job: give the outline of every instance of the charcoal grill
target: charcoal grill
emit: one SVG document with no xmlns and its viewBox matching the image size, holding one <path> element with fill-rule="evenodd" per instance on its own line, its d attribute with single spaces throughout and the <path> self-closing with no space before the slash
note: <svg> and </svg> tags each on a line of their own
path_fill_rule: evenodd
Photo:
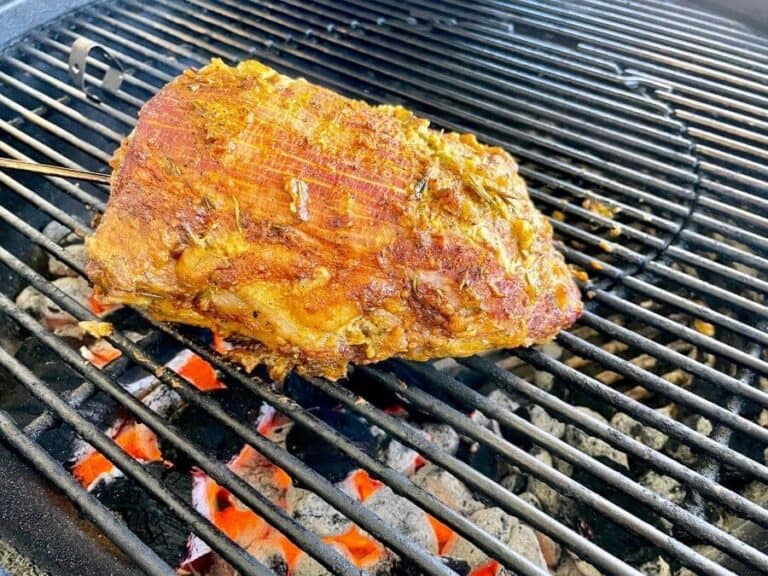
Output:
<svg viewBox="0 0 768 576">
<path fill-rule="evenodd" d="M 768 499 L 758 497 L 768 478 L 768 305 L 768 239 L 768 36 L 755 27 L 687 3 L 654 0 L 616 1 L 483 0 L 476 2 L 409 0 L 267 0 L 122 0 L 99 2 L 54 17 L 34 6 L 57 10 L 83 2 L 16 2 L 28 25 L 8 24 L 14 38 L 0 53 L 0 155 L 104 172 L 112 151 L 132 128 L 141 103 L 181 71 L 219 56 L 229 63 L 250 57 L 354 97 L 374 102 L 402 103 L 444 129 L 473 132 L 517 156 L 536 205 L 548 215 L 569 261 L 579 268 L 588 307 L 582 320 L 550 346 L 425 365 L 396 361 L 354 370 L 352 387 L 309 378 L 303 386 L 341 406 L 456 476 L 482 499 L 525 522 L 604 574 L 638 574 L 632 555 L 593 533 L 601 524 L 631 535 L 636 547 L 652 550 L 676 571 L 723 575 L 768 573 Z M 0 434 L 6 447 L 0 535 L 50 571 L 172 574 L 175 567 L 71 477 L 58 454 L 40 439 L 62 422 L 116 464 L 139 489 L 245 575 L 272 573 L 188 505 L 187 497 L 128 456 L 80 409 L 96 392 L 109 396 L 183 458 L 197 466 L 334 574 L 357 574 L 359 569 L 227 468 L 225 464 L 122 388 L 116 378 L 131 365 L 145 367 L 224 431 L 263 454 L 406 561 L 414 574 L 454 574 L 452 567 L 423 550 L 289 451 L 269 440 L 166 367 L 153 351 L 157 339 L 176 341 L 214 365 L 230 387 L 267 403 L 517 574 L 547 573 L 308 411 L 285 389 L 239 371 L 194 334 L 140 317 L 152 334 L 135 344 L 119 325 L 110 340 L 124 355 L 104 371 L 85 363 L 78 352 L 13 303 L 19 291 L 30 284 L 79 320 L 96 317 L 35 267 L 42 254 L 51 254 L 82 275 L 82 265 L 41 230 L 51 219 L 84 236 L 106 204 L 106 186 L 0 171 L 1 365 Z M 540 509 L 477 467 L 444 451 L 369 398 L 381 390 L 396 393 L 407 408 L 446 423 L 475 444 L 576 503 L 581 516 L 566 518 Z M 490 385 L 627 455 L 629 468 L 585 451 L 485 396 Z M 97 90 L 107 65 L 94 51 L 84 78 L 99 99 L 87 96 L 67 75 L 71 44 L 80 37 L 102 45 L 125 68 L 118 92 Z M 68 384 L 53 383 L 11 346 L 18 334 L 35 337 L 47 351 L 48 365 L 75 375 Z M 669 439 L 663 450 L 577 406 L 588 406 L 610 420 L 618 411 Z M 639 471 L 651 470 L 681 482 L 687 497 L 675 503 L 639 480 Z M 531 447 L 541 448 L 570 466 L 553 468 L 534 456 Z M 466 414 L 483 412 L 506 432 L 499 435 Z M 67 502 L 89 519 L 88 529 Z"/>
</svg>

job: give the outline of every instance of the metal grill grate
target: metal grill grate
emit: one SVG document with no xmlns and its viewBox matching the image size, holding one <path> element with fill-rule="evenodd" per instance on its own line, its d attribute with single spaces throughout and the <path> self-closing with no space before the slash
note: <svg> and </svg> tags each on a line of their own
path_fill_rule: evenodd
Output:
<svg viewBox="0 0 768 576">
<path fill-rule="evenodd" d="M 612 524 L 623 528 L 676 564 L 706 575 L 768 571 L 766 549 L 712 521 L 711 507 L 768 530 L 768 509 L 738 492 L 750 481 L 767 483 L 768 385 L 766 281 L 768 212 L 768 40 L 733 22 L 696 9 L 650 0 L 632 6 L 610 1 L 482 0 L 469 7 L 458 1 L 365 1 L 122 0 L 94 4 L 26 37 L 0 55 L 0 154 L 103 171 L 112 151 L 133 126 L 139 106 L 177 73 L 217 56 L 231 62 L 253 56 L 283 71 L 369 101 L 400 102 L 446 129 L 475 132 L 483 141 L 503 146 L 519 159 L 534 201 L 550 218 L 569 260 L 587 271 L 588 310 L 578 326 L 558 337 L 560 358 L 537 348 L 467 359 L 450 368 L 396 361 L 355 370 L 353 380 L 370 383 L 351 390 L 316 379 L 306 383 L 457 477 L 476 493 L 545 534 L 607 574 L 637 574 L 638 570 L 594 541 L 575 523 L 551 516 L 448 453 L 365 399 L 373 388 L 394 391 L 412 408 L 443 422 Z M 333 573 L 358 574 L 356 567 L 117 384 L 113 376 L 84 363 L 79 354 L 13 303 L 19 289 L 30 284 L 79 320 L 96 317 L 32 268 L 34 244 L 82 275 L 80 263 L 38 230 L 51 218 L 81 235 L 90 233 L 89 220 L 104 209 L 107 191 L 103 186 L 0 173 L 0 258 L 9 279 L 0 292 L 0 311 L 39 340 L 86 382 L 62 395 L 1 346 L 0 364 L 41 403 L 44 413 L 22 427 L 8 412 L 0 412 L 0 434 L 81 507 L 118 546 L 148 574 L 169 574 L 172 569 L 73 479 L 35 440 L 63 420 L 244 575 L 271 573 L 124 452 L 77 409 L 95 389 L 104 392 Z M 545 573 L 519 554 L 375 458 L 286 395 L 245 374 L 178 329 L 143 318 L 145 323 L 213 363 L 230 384 L 273 405 L 517 574 Z M 287 451 L 270 442 L 192 386 L 119 331 L 109 338 L 130 362 L 146 368 L 224 428 L 259 451 L 425 574 L 453 574 L 451 570 Z M 610 445 L 645 467 L 680 481 L 690 492 L 685 502 L 674 503 L 640 483 L 631 472 L 591 456 L 477 393 L 476 381 L 487 381 Z M 66 75 L 70 44 L 80 35 L 105 45 L 127 68 L 121 91 L 95 102 L 71 85 Z M 575 406 L 580 403 L 602 406 L 604 416 L 622 412 L 699 456 L 691 461 L 653 448 Z M 454 407 L 482 412 L 525 441 L 511 442 L 470 419 Z M 534 444 L 586 474 L 572 477 L 530 455 L 522 444 Z M 683 415 L 705 417 L 712 425 L 709 434 L 659 408 L 670 405 Z M 551 389 L 534 384 L 536 375 L 550 374 Z"/>
</svg>

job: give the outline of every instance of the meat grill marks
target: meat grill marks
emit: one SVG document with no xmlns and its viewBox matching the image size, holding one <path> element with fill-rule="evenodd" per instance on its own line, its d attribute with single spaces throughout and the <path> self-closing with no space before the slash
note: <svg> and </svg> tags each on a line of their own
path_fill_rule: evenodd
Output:
<svg viewBox="0 0 768 576">
<path fill-rule="evenodd" d="M 304 375 L 344 376 L 348 362 L 375 362 L 395 355 L 419 360 L 443 356 L 464 356 L 491 348 L 519 346 L 544 341 L 577 319 L 582 309 L 578 291 L 560 255 L 553 248 L 551 227 L 532 205 L 513 159 L 501 149 L 480 145 L 472 135 L 443 134 L 398 106 L 372 107 L 300 80 L 292 80 L 257 62 L 244 62 L 233 69 L 216 60 L 200 71 L 188 71 L 160 91 L 142 110 L 137 128 L 115 155 L 112 193 L 106 213 L 94 237 L 88 241 L 89 273 L 107 301 L 141 305 L 157 318 L 209 327 L 231 342 L 228 354 L 250 368 L 264 362 L 277 379 L 294 367 Z"/>
</svg>

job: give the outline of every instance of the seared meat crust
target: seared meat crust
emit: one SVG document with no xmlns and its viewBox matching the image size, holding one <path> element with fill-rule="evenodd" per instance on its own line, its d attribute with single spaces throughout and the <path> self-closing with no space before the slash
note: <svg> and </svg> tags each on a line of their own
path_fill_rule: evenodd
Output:
<svg viewBox="0 0 768 576">
<path fill-rule="evenodd" d="M 464 356 L 495 348 L 520 346 L 546 341 L 579 318 L 582 308 L 579 292 L 561 255 L 554 249 L 550 225 L 532 204 L 514 160 L 503 149 L 482 145 L 471 134 L 442 133 L 400 106 L 371 106 L 298 79 L 290 79 L 253 60 L 232 68 L 216 60 L 199 71 L 188 71 L 158 92 L 141 110 L 139 124 L 114 155 L 111 199 L 96 234 L 87 241 L 89 275 L 105 300 L 140 306 L 159 319 L 209 327 L 232 342 L 226 351 L 249 368 L 264 362 L 278 379 L 294 368 L 300 373 L 338 378 L 345 374 L 348 363 L 374 362 L 394 356 L 421 360 L 445 356 Z"/>
</svg>

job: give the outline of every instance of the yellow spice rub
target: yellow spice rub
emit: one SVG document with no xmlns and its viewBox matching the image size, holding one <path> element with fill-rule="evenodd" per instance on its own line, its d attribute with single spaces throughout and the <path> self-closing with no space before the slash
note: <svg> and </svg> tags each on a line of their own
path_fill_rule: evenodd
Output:
<svg viewBox="0 0 768 576">
<path fill-rule="evenodd" d="M 135 132 L 125 140 L 113 159 L 112 193 L 107 210 L 94 236 L 87 240 L 89 274 L 105 300 L 141 306 L 158 319 L 209 327 L 228 340 L 227 352 L 248 367 L 265 362 L 276 379 L 294 369 L 303 374 L 341 378 L 350 362 L 373 362 L 395 356 L 421 360 L 444 356 L 465 356 L 493 348 L 526 345 L 547 340 L 579 318 L 583 305 L 568 268 L 553 245 L 551 227 L 531 203 L 515 161 L 503 149 L 481 145 L 473 135 L 441 132 L 400 106 L 372 106 L 298 79 L 291 79 L 253 60 L 231 68 L 216 59 L 202 70 L 188 71 L 165 87 L 143 107 Z"/>
</svg>

